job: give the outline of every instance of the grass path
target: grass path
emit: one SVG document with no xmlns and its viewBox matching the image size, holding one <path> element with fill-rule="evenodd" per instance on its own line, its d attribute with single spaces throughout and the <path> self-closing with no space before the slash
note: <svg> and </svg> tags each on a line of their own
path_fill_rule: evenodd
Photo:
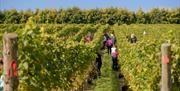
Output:
<svg viewBox="0 0 180 91">
<path fill-rule="evenodd" d="M 118 76 L 118 72 L 113 71 L 111 67 L 112 62 L 111 60 L 111 56 L 106 53 L 102 56 L 102 60 L 103 64 L 102 62 L 101 74 L 100 78 L 96 79 L 93 86 L 92 87 L 94 88 L 90 88 L 92 89 L 87 91 L 121 91 L 119 90 L 120 86 Z"/>
<path fill-rule="evenodd" d="M 113 71 L 111 67 L 112 65 L 111 56 L 106 53 L 105 53 L 102 58 L 103 63 L 102 64 L 101 73 L 102 71 L 101 76 L 98 80 L 97 78 L 95 89 L 94 87 L 94 91 L 119 91 L 119 80 L 117 74 L 117 72 Z"/>
</svg>

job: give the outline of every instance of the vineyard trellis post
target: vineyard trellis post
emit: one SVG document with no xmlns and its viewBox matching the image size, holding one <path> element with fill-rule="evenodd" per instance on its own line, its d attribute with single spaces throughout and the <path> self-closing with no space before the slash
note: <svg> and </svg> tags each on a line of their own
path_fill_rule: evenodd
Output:
<svg viewBox="0 0 180 91">
<path fill-rule="evenodd" d="M 4 64 L 3 67 L 4 83 L 4 91 L 17 91 L 19 82 L 17 75 L 17 66 L 18 50 L 18 37 L 16 33 L 5 33 L 3 36 L 3 60 Z"/>
<path fill-rule="evenodd" d="M 170 52 L 171 46 L 169 43 L 165 43 L 161 45 L 162 60 L 162 67 L 161 82 L 161 91 L 171 91 L 171 86 L 172 88 L 171 83 L 171 68 L 170 61 L 171 63 L 170 59 L 171 60 L 170 56 Z"/>
</svg>

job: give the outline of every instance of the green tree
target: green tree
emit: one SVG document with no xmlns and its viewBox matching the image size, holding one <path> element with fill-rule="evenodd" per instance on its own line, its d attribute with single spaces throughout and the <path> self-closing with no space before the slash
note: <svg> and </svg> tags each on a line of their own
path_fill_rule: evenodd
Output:
<svg viewBox="0 0 180 91">
<path fill-rule="evenodd" d="M 20 20 L 20 16 L 18 12 L 17 13 L 16 9 L 11 9 L 13 10 L 6 10 L 4 11 L 5 17 L 5 21 L 3 22 L 7 24 L 8 23 L 14 23 L 12 24 L 17 23 L 21 23 L 19 22 Z"/>
<path fill-rule="evenodd" d="M 180 24 L 180 8 L 175 9 L 171 10 L 168 18 L 169 23 L 171 23 Z"/>
<path fill-rule="evenodd" d="M 136 13 L 136 23 L 142 23 L 142 24 L 146 22 L 145 15 L 145 14 L 142 9 L 141 7 L 139 10 L 138 8 L 138 11 Z"/>
<path fill-rule="evenodd" d="M 5 19 L 5 17 L 4 12 L 0 10 L 0 24 L 4 23 Z"/>
</svg>

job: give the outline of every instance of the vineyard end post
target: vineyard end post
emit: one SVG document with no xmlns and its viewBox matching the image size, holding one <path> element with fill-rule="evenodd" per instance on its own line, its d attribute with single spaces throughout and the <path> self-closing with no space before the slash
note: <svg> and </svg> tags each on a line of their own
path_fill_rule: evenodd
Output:
<svg viewBox="0 0 180 91">
<path fill-rule="evenodd" d="M 167 43 L 165 43 L 161 45 L 162 60 L 162 67 L 161 82 L 161 91 L 171 91 L 171 64 L 170 66 L 171 58 L 170 53 L 171 45 Z"/>
<path fill-rule="evenodd" d="M 4 83 L 4 91 L 17 91 L 18 87 L 18 85 L 19 81 L 17 75 L 17 66 L 18 50 L 18 38 L 17 34 L 13 33 L 5 33 L 3 36 L 3 67 Z"/>
</svg>

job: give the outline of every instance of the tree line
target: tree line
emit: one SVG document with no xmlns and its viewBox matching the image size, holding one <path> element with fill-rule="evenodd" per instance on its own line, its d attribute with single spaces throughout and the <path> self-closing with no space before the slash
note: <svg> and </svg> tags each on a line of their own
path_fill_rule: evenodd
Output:
<svg viewBox="0 0 180 91">
<path fill-rule="evenodd" d="M 0 10 L 0 24 L 21 24 L 26 23 L 29 17 L 33 17 L 35 22 L 37 23 L 48 24 L 62 24 L 67 23 L 72 24 L 70 23 L 83 24 L 98 24 L 96 23 L 105 24 L 111 24 L 109 25 L 118 24 L 180 24 L 180 8 L 169 9 L 159 8 L 154 8 L 149 11 L 145 12 L 140 8 L 136 12 L 132 11 L 130 11 L 127 9 L 121 8 L 117 8 L 91 9 L 83 10 L 76 7 L 72 7 L 74 8 L 62 9 L 42 9 L 44 10 L 36 9 L 35 11 L 29 10 L 25 10 L 17 11 L 16 9 L 6 10 Z"/>
</svg>

